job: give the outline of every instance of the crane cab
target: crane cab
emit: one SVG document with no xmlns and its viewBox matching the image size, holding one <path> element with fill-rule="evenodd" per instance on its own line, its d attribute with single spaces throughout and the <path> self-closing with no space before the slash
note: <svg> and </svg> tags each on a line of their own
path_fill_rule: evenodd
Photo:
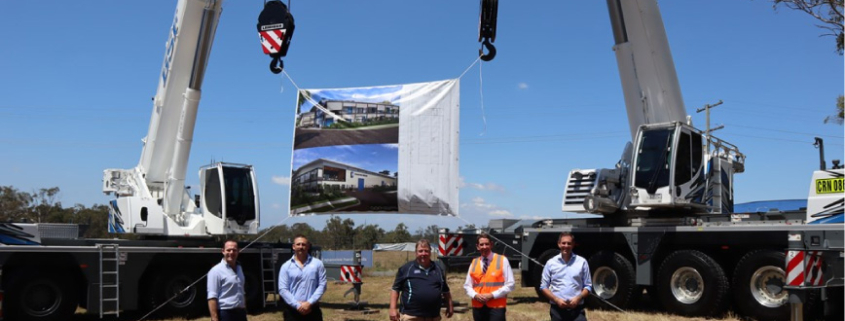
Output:
<svg viewBox="0 0 845 321">
<path fill-rule="evenodd" d="M 744 157 L 735 146 L 699 131 L 690 125 L 679 122 L 642 125 L 636 137 L 636 143 L 632 152 L 632 160 L 630 172 L 630 201 L 629 208 L 637 210 L 659 211 L 668 208 L 674 212 L 716 213 L 727 213 L 733 210 L 733 174 L 744 171 Z M 707 152 L 712 144 L 714 148 L 711 154 Z"/>
<path fill-rule="evenodd" d="M 206 222 L 206 227 L 209 234 L 256 234 L 259 223 L 259 199 L 254 170 L 251 165 L 247 165 L 227 163 L 216 163 L 200 169 L 201 192 L 198 207 L 200 207 Z"/>
</svg>

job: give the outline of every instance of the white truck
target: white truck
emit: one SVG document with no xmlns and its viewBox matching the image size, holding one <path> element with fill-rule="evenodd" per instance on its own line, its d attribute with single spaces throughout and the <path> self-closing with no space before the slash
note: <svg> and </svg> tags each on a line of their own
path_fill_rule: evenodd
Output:
<svg viewBox="0 0 845 321">
<path fill-rule="evenodd" d="M 84 239 L 79 237 L 79 226 L 63 224 L 24 224 L 0 223 L 0 282 L 0 319 L 16 320 L 70 320 L 79 306 L 90 314 L 117 315 L 131 311 L 147 313 L 160 306 L 159 315 L 191 315 L 207 311 L 204 274 L 222 259 L 221 248 L 226 235 L 257 234 L 259 223 L 259 200 L 254 171 L 250 165 L 218 163 L 200 169 L 200 192 L 193 200 L 185 186 L 186 171 L 203 80 L 222 6 L 221 0 L 179 0 L 167 42 L 149 128 L 139 163 L 134 169 L 106 169 L 103 178 L 103 191 L 116 197 L 109 204 L 109 232 L 134 234 L 137 239 Z M 242 250 L 239 259 L 245 272 L 248 309 L 256 309 L 277 302 L 266 298 L 277 293 L 276 276 L 282 263 L 292 255 L 290 243 L 256 243 Z"/>
<path fill-rule="evenodd" d="M 739 315 L 760 320 L 797 319 L 804 315 L 815 317 L 842 313 L 843 265 L 843 169 L 838 166 L 829 170 L 822 168 L 813 174 L 807 207 L 790 211 L 734 211 L 734 174 L 743 172 L 745 156 L 733 145 L 693 126 L 685 110 L 667 38 L 656 0 L 608 0 L 617 58 L 632 138 L 615 167 L 610 169 L 579 169 L 569 172 L 562 203 L 562 211 L 599 215 L 588 219 L 548 219 L 527 224 L 497 225 L 489 231 L 513 262 L 519 260 L 523 286 L 539 287 L 543 263 L 560 252 L 555 243 L 560 232 L 571 232 L 576 235 L 577 253 L 589 259 L 595 295 L 587 302 L 593 307 L 636 308 L 638 300 L 645 292 L 669 313 L 690 316 L 719 316 L 731 307 Z M 450 232 L 442 230 L 440 251 L 448 267 L 461 265 L 473 255 L 475 231 Z"/>
</svg>

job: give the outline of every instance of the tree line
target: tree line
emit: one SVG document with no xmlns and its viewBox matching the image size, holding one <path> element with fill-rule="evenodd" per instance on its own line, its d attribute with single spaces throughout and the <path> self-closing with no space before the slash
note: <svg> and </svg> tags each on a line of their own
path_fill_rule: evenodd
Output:
<svg viewBox="0 0 845 321">
<path fill-rule="evenodd" d="M 290 243 L 295 235 L 305 235 L 313 243 L 327 250 L 372 249 L 376 243 L 389 243 L 414 242 L 424 237 L 432 243 L 436 243 L 438 238 L 438 226 L 432 225 L 418 229 L 412 233 L 404 223 L 400 223 L 391 230 L 386 230 L 376 224 L 356 225 L 352 219 L 342 219 L 337 216 L 329 216 L 321 231 L 305 223 L 299 223 L 269 227 L 262 230 L 256 235 L 241 235 L 236 238 L 243 241 L 251 241 L 261 235 L 260 242 L 277 242 Z M 44 188 L 31 192 L 21 191 L 12 186 L 0 186 L 0 222 L 29 223 L 71 223 L 80 225 L 81 237 L 88 238 L 136 238 L 131 234 L 108 234 L 108 206 L 97 204 L 90 207 L 80 204 L 65 208 L 59 200 L 60 191 L 58 187 Z"/>
<path fill-rule="evenodd" d="M 377 224 L 368 224 L 356 226 L 354 221 L 348 218 L 344 219 L 333 215 L 327 219 L 324 227 L 320 231 L 305 223 L 295 223 L 290 226 L 282 225 L 266 228 L 258 233 L 261 237 L 260 241 L 269 242 L 276 241 L 286 243 L 292 242 L 295 235 L 304 235 L 314 244 L 318 245 L 324 250 L 347 250 L 356 249 L 361 250 L 372 249 L 376 243 L 391 243 L 414 242 L 423 238 L 427 239 L 433 244 L 438 243 L 438 226 L 434 225 L 419 228 L 413 233 L 409 230 L 407 225 L 401 222 L 393 229 L 388 231 L 382 228 Z M 239 236 L 246 241 L 251 236 Z M 476 228 L 472 225 L 466 228 Z"/>
<path fill-rule="evenodd" d="M 44 188 L 31 192 L 20 191 L 12 186 L 0 186 L 0 222 L 31 223 L 71 223 L 80 225 L 81 236 L 87 238 L 100 238 L 113 237 L 107 233 L 108 215 L 108 206 L 96 204 L 90 207 L 79 204 L 69 207 L 63 207 L 59 199 L 60 190 L 58 187 Z"/>
</svg>

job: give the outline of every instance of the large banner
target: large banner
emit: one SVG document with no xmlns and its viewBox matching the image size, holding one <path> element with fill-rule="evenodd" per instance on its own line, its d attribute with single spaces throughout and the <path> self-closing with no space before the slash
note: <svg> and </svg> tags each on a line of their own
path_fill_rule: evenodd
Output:
<svg viewBox="0 0 845 321">
<path fill-rule="evenodd" d="M 292 161 L 290 215 L 323 214 L 382 213 L 458 215 L 459 79 L 432 82 L 389 86 L 330 89 L 302 89 L 298 93 Z"/>
</svg>

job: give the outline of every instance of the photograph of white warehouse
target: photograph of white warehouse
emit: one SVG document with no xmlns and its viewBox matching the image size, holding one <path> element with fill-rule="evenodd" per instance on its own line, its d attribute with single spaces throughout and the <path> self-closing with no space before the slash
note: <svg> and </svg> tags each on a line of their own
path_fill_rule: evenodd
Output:
<svg viewBox="0 0 845 321">
<path fill-rule="evenodd" d="M 341 117 L 348 122 L 365 124 L 370 122 L 394 119 L 398 122 L 399 114 L 399 106 L 388 103 L 390 102 L 376 103 L 370 103 L 345 100 L 330 100 L 322 99 L 319 104 L 332 113 Z M 302 128 L 326 128 L 337 122 L 334 118 L 325 114 L 324 112 L 312 106 L 310 111 L 301 113 L 297 127 Z"/>
<path fill-rule="evenodd" d="M 302 165 L 293 172 L 291 183 L 291 213 L 298 214 L 316 212 L 336 212 L 340 211 L 373 212 L 389 212 L 398 210 L 396 189 L 397 185 L 398 173 L 392 174 L 388 171 L 376 172 L 321 158 Z"/>
<path fill-rule="evenodd" d="M 342 190 L 353 189 L 361 191 L 367 188 L 382 187 L 395 187 L 397 179 L 395 172 L 393 177 L 383 172 L 379 173 L 324 159 L 318 159 L 300 167 L 294 171 L 292 182 L 292 186 L 297 186 L 302 188 L 306 191 L 316 191 L 318 185 L 325 187 L 328 186 L 336 186 Z"/>
</svg>

